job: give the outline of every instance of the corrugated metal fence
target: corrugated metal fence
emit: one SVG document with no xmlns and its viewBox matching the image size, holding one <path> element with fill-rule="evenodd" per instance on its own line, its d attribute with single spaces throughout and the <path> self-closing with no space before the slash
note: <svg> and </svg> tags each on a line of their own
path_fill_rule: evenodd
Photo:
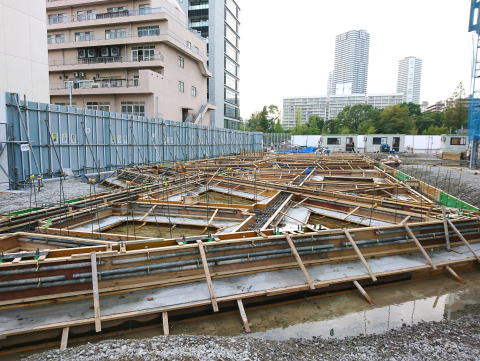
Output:
<svg viewBox="0 0 480 361">
<path fill-rule="evenodd" d="M 22 101 L 14 94 L 6 94 L 6 130 L 0 130 L 6 132 L 6 146 L 8 161 L 8 178 L 10 189 L 16 189 L 32 175 L 42 174 L 45 178 L 59 176 L 63 169 L 69 168 L 77 175 L 107 171 L 138 164 L 167 163 L 261 151 L 262 147 L 262 133 L 255 133 L 216 128 L 172 121 L 117 113 L 112 113 L 39 103 Z"/>
</svg>

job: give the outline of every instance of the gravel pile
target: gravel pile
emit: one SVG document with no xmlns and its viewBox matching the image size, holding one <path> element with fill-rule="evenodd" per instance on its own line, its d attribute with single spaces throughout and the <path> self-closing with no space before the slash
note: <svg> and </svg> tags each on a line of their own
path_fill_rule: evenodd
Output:
<svg viewBox="0 0 480 361">
<path fill-rule="evenodd" d="M 23 361 L 63 360 L 90 361 L 155 361 L 159 360 L 178 361 L 228 361 L 232 360 L 259 361 L 310 361 L 314 360 L 337 361 L 406 361 L 443 360 L 472 361 L 480 359 L 480 315 L 465 315 L 453 321 L 421 323 L 411 326 L 405 326 L 398 330 L 392 330 L 384 334 L 353 337 L 340 340 L 333 339 L 293 340 L 281 342 L 242 337 L 174 336 L 163 336 L 139 340 L 113 340 L 71 348 L 63 352 L 57 350 L 30 356 Z"/>
</svg>

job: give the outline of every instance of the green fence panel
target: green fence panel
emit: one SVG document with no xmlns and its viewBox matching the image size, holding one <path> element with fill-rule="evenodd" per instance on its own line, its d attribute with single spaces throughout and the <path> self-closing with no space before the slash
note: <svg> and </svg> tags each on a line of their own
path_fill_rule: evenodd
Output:
<svg viewBox="0 0 480 361">
<path fill-rule="evenodd" d="M 466 210 L 476 211 L 480 211 L 480 209 L 477 208 L 467 203 L 462 201 L 455 197 L 450 195 L 443 192 L 440 193 L 440 198 L 439 200 L 440 204 L 448 207 Z"/>
</svg>

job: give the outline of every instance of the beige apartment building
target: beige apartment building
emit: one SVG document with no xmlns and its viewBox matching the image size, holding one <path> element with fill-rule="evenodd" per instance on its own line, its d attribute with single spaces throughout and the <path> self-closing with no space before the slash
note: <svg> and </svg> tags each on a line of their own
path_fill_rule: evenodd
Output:
<svg viewBox="0 0 480 361">
<path fill-rule="evenodd" d="M 77 107 L 155 117 L 178 121 L 185 121 L 210 125 L 209 112 L 216 108 L 207 102 L 207 82 L 211 74 L 208 70 L 206 44 L 199 35 L 188 29 L 187 16 L 175 0 L 47 0 L 48 45 L 51 103 L 68 105 L 70 101 Z"/>
</svg>

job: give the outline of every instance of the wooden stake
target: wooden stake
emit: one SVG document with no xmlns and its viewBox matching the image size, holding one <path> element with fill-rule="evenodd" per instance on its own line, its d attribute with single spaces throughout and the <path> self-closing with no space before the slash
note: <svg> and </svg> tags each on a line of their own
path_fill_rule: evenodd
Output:
<svg viewBox="0 0 480 361">
<path fill-rule="evenodd" d="M 243 304 L 242 299 L 237 299 L 237 303 L 242 321 L 244 326 L 243 326 L 246 333 L 250 333 L 251 331 L 251 329 L 250 329 L 247 317 Z"/>
<path fill-rule="evenodd" d="M 448 227 L 447 219 L 446 215 L 445 206 L 442 206 L 442 210 L 443 222 L 445 236 L 446 242 L 446 247 L 449 252 L 451 248 L 450 243 L 450 239 Z"/>
<path fill-rule="evenodd" d="M 374 303 L 372 298 L 370 297 L 359 283 L 358 281 L 354 280 L 353 282 L 356 287 L 360 292 L 365 299 L 366 299 L 369 304 L 373 305 Z"/>
<path fill-rule="evenodd" d="M 308 284 L 310 289 L 315 289 L 315 287 L 311 278 L 302 261 L 300 255 L 299 255 L 297 250 L 292 239 L 291 239 L 290 235 L 286 235 L 286 238 L 289 245 L 291 249 L 291 251 L 304 275 L 304 277 Z"/>
<path fill-rule="evenodd" d="M 358 206 L 356 207 L 343 218 L 343 222 L 344 221 L 354 213 L 361 208 L 359 207 L 361 206 Z"/>
<path fill-rule="evenodd" d="M 92 282 L 93 294 L 94 310 L 95 324 L 95 328 L 96 332 L 101 332 L 101 324 L 100 307 L 99 298 L 98 281 L 97 264 L 96 253 L 91 253 L 91 268 Z"/>
<path fill-rule="evenodd" d="M 447 221 L 450 226 L 461 240 L 475 257 L 480 263 L 480 256 L 476 254 L 475 250 L 473 249 L 469 243 L 464 237 L 461 233 L 456 227 L 450 219 L 447 219 Z"/>
<path fill-rule="evenodd" d="M 206 257 L 204 248 L 203 243 L 201 240 L 197 240 L 197 243 L 202 261 L 203 266 L 206 279 L 210 295 L 212 306 L 214 312 L 218 312 L 219 310 L 218 305 L 216 299 L 216 297 L 210 275 L 208 264 Z"/>
<path fill-rule="evenodd" d="M 447 265 L 445 268 L 457 281 L 463 284 L 465 283 L 465 280 L 456 273 L 451 267 Z"/>
<path fill-rule="evenodd" d="M 437 268 L 430 257 L 421 244 L 408 225 L 404 224 L 404 227 L 410 237 L 415 243 L 426 260 L 429 265 L 435 270 L 437 269 Z"/>
<path fill-rule="evenodd" d="M 361 252 L 347 229 L 343 229 L 344 233 L 346 237 L 354 249 L 357 255 L 360 259 L 364 266 L 367 270 L 372 280 L 376 283 L 377 279 L 373 273 L 369 265 Z"/>
<path fill-rule="evenodd" d="M 66 327 L 62 329 L 62 334 L 61 338 L 60 351 L 65 351 L 67 348 L 68 339 L 69 335 L 69 327 Z"/>
<path fill-rule="evenodd" d="M 163 330 L 164 335 L 169 335 L 169 327 L 168 312 L 162 312 Z"/>
</svg>

